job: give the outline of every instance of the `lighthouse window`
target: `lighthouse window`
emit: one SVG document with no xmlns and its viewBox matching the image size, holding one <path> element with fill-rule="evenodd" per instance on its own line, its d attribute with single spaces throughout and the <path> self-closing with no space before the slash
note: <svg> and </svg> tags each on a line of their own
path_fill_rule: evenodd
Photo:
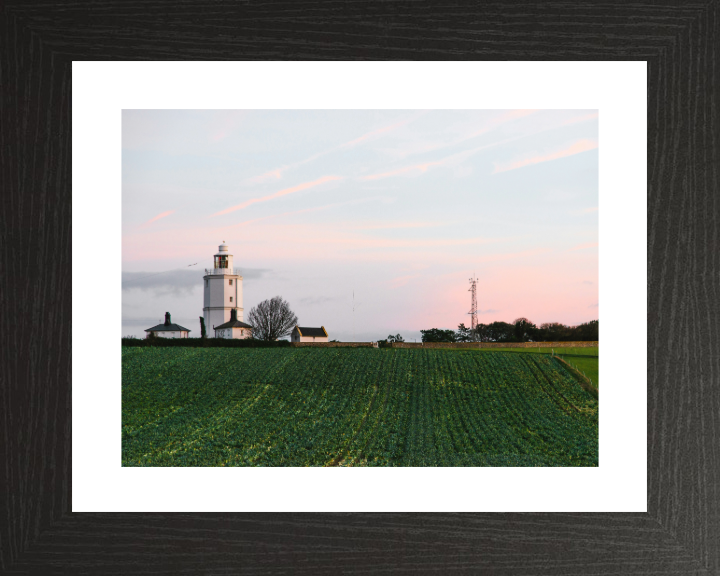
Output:
<svg viewBox="0 0 720 576">
<path fill-rule="evenodd" d="M 233 280 L 231 279 L 229 279 L 229 285 L 232 286 L 233 282 Z"/>
<path fill-rule="evenodd" d="M 230 300 L 231 304 L 233 302 L 233 298 L 231 295 Z"/>
</svg>

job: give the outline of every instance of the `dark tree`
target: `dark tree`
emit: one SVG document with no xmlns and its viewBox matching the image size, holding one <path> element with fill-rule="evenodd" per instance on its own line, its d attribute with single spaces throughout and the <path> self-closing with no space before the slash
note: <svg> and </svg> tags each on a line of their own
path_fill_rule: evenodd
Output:
<svg viewBox="0 0 720 576">
<path fill-rule="evenodd" d="M 464 323 L 460 323 L 455 334 L 455 342 L 469 342 L 473 341 L 473 336 L 472 329 L 465 326 Z"/>
<path fill-rule="evenodd" d="M 422 338 L 422 342 L 455 342 L 455 333 L 451 330 L 446 330 L 434 328 L 427 330 L 421 330 Z"/>
<path fill-rule="evenodd" d="M 296 326 L 298 321 L 297 317 L 291 310 L 288 303 L 279 296 L 276 296 L 269 300 L 265 300 L 250 310 L 247 320 L 252 327 L 252 338 L 269 342 L 290 334 L 294 326 Z"/>
<path fill-rule="evenodd" d="M 540 327 L 540 336 L 542 341 L 567 341 L 571 339 L 571 329 L 567 326 L 556 322 L 554 323 L 543 323 Z"/>
<path fill-rule="evenodd" d="M 538 334 L 537 327 L 526 318 L 522 317 L 517 319 L 513 322 L 514 326 L 514 337 L 516 342 L 524 342 L 535 341 Z"/>
<path fill-rule="evenodd" d="M 574 340 L 581 341 L 599 341 L 599 320 L 593 320 L 576 326 L 574 330 L 575 334 Z"/>
<path fill-rule="evenodd" d="M 490 335 L 488 325 L 482 324 L 477 324 L 475 332 L 475 341 L 480 342 L 490 342 Z"/>
<path fill-rule="evenodd" d="M 205 324 L 203 315 L 199 317 L 200 322 L 201 332 L 201 338 L 205 339 L 207 337 Z"/>
<path fill-rule="evenodd" d="M 513 342 L 515 338 L 514 329 L 514 325 L 505 322 L 497 321 L 487 325 L 487 341 L 492 342 Z"/>
</svg>

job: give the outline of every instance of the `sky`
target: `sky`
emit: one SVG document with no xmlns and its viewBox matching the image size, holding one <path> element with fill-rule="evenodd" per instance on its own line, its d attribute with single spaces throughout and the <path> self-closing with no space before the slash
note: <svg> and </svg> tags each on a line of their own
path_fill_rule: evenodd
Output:
<svg viewBox="0 0 720 576">
<path fill-rule="evenodd" d="M 470 326 L 470 277 L 477 277 L 478 322 L 487 323 L 525 317 L 536 323 L 557 322 L 573 325 L 598 318 L 598 110 L 124 110 L 122 116 L 122 336 L 145 337 L 144 330 L 163 321 L 165 312 L 171 312 L 173 321 L 191 330 L 190 337 L 200 336 L 204 268 L 211 268 L 218 245 L 225 241 L 243 277 L 245 318 L 253 305 L 278 295 L 287 300 L 302 326 L 325 326 L 332 340 L 373 341 L 400 333 L 406 341 L 421 340 L 420 329 L 456 329 L 461 322 Z"/>
</svg>

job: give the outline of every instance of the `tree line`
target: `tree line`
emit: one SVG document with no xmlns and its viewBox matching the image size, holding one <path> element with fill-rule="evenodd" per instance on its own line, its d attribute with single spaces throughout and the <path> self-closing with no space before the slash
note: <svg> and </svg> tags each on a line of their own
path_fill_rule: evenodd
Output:
<svg viewBox="0 0 720 576">
<path fill-rule="evenodd" d="M 559 341 L 599 341 L 599 320 L 594 320 L 574 326 L 569 326 L 559 323 L 543 323 L 539 327 L 526 318 L 518 318 L 512 323 L 508 323 L 499 321 L 488 324 L 478 324 L 475 331 L 461 323 L 456 331 L 445 329 L 434 328 L 420 331 L 422 335 L 422 342 L 528 342 Z"/>
</svg>

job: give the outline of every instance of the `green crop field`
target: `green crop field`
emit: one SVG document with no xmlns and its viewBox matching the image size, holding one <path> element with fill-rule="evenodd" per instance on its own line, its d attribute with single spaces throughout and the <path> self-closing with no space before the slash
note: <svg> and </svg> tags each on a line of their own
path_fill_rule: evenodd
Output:
<svg viewBox="0 0 720 576">
<path fill-rule="evenodd" d="M 122 348 L 122 466 L 598 466 L 598 402 L 558 360 L 547 355 L 481 351 L 455 352 L 437 349 L 305 348 Z"/>
<path fill-rule="evenodd" d="M 517 353 L 554 354 L 558 355 L 568 363 L 585 374 L 591 381 L 594 387 L 599 388 L 599 347 L 593 347 L 555 348 L 538 348 L 529 347 L 525 348 L 491 348 L 482 350 L 506 351 Z"/>
</svg>

